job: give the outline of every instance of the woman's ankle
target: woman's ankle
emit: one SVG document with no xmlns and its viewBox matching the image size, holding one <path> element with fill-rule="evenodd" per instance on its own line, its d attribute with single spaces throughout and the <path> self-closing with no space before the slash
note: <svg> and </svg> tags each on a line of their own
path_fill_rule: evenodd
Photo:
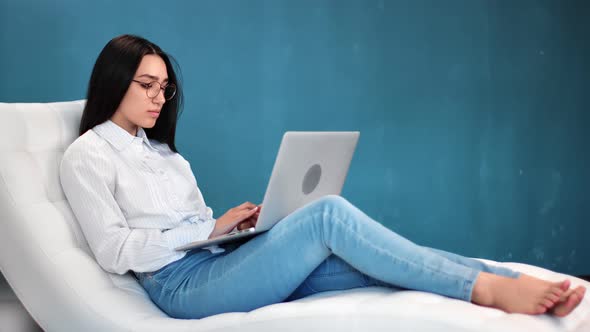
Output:
<svg viewBox="0 0 590 332">
<path fill-rule="evenodd" d="M 492 274 L 485 272 L 480 272 L 476 280 L 472 291 L 471 298 L 471 302 L 479 305 L 486 306 L 493 306 L 493 298 L 492 285 L 496 276 Z"/>
</svg>

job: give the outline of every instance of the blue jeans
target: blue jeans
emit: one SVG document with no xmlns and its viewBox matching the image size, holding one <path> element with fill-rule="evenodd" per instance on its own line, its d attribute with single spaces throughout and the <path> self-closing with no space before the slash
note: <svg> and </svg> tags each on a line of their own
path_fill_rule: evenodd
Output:
<svg viewBox="0 0 590 332">
<path fill-rule="evenodd" d="M 317 292 L 375 286 L 420 290 L 469 301 L 475 281 L 481 271 L 516 278 L 519 274 L 509 269 L 487 265 L 482 262 L 446 252 L 417 245 L 393 232 L 375 221 L 340 196 L 326 196 L 292 213 L 270 230 L 240 244 L 225 245 L 226 252 L 213 254 L 205 250 L 191 250 L 185 257 L 154 272 L 137 274 L 140 282 L 156 305 L 171 317 L 189 319 L 200 318 L 226 312 L 246 312 L 266 305 L 298 299 Z"/>
</svg>

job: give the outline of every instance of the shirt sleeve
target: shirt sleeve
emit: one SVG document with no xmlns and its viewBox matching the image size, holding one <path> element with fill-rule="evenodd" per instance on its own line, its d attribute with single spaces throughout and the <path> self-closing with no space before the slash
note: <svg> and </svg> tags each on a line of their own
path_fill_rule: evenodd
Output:
<svg viewBox="0 0 590 332">
<path fill-rule="evenodd" d="M 214 227 L 216 221 L 212 220 L 205 222 L 184 224 L 178 227 L 165 231 L 158 229 L 146 229 L 130 228 L 114 196 L 115 188 L 116 171 L 113 164 L 109 162 L 108 157 L 98 149 L 86 148 L 84 149 L 68 149 L 65 154 L 60 165 L 60 180 L 64 192 L 88 242 L 91 249 L 102 268 L 111 273 L 123 274 L 131 270 L 137 272 L 148 272 L 157 270 L 167 264 L 183 257 L 186 252 L 176 252 L 174 248 L 194 241 L 207 239 Z"/>
</svg>

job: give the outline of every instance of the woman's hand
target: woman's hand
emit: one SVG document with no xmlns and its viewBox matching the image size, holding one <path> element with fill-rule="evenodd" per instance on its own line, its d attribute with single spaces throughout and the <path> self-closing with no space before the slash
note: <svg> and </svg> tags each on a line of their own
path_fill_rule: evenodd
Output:
<svg viewBox="0 0 590 332">
<path fill-rule="evenodd" d="M 242 230 L 250 228 L 255 226 L 258 220 L 261 211 L 262 205 L 259 205 L 257 211 L 250 217 L 241 222 L 237 225 L 237 230 Z"/>
<path fill-rule="evenodd" d="M 233 229 L 239 224 L 245 221 L 248 223 L 256 222 L 257 218 L 256 213 L 259 212 L 258 206 L 250 202 L 246 202 L 242 204 L 229 210 L 221 217 L 217 219 L 214 229 L 209 237 L 210 239 L 230 232 Z"/>
</svg>

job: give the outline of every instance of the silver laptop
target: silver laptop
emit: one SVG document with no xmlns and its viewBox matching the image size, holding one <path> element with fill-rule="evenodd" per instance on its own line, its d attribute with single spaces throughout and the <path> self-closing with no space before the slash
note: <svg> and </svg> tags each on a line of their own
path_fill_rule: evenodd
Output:
<svg viewBox="0 0 590 332">
<path fill-rule="evenodd" d="M 257 223 L 255 227 L 222 235 L 211 239 L 198 241 L 176 248 L 177 251 L 187 250 L 212 246 L 250 237 L 270 229 L 288 215 L 299 208 L 323 196 L 331 194 L 340 194 L 359 138 L 359 132 L 286 132 L 283 137 L 262 204 L 262 208 Z"/>
</svg>

